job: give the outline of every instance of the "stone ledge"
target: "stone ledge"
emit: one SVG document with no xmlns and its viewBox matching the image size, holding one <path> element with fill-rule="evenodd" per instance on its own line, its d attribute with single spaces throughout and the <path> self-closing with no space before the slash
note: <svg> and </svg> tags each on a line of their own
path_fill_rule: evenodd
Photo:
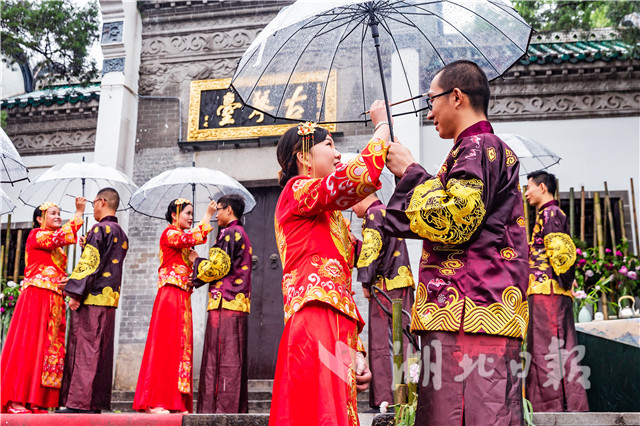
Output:
<svg viewBox="0 0 640 426">
<path fill-rule="evenodd" d="M 268 426 L 269 414 L 191 414 L 189 415 L 185 415 L 182 420 L 182 426 Z"/>
<path fill-rule="evenodd" d="M 537 426 L 545 426 L 549 425 L 560 426 L 594 426 L 617 425 L 640 425 L 640 412 L 634 413 L 623 413 L 601 412 L 603 413 L 590 412 L 572 413 L 565 412 L 561 413 L 533 413 L 533 423 Z M 393 425 L 393 414 L 382 414 L 375 417 L 372 424 L 374 426 L 382 426 Z"/>
</svg>

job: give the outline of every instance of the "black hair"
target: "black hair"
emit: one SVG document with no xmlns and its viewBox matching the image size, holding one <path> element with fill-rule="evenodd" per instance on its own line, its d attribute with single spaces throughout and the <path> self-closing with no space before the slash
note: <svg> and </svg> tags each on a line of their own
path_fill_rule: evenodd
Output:
<svg viewBox="0 0 640 426">
<path fill-rule="evenodd" d="M 223 196 L 219 199 L 217 203 L 220 207 L 225 208 L 230 206 L 232 210 L 235 217 L 240 220 L 244 212 L 245 208 L 245 203 L 244 199 L 241 195 L 237 194 L 229 194 Z"/>
<path fill-rule="evenodd" d="M 42 217 L 42 209 L 41 211 L 39 206 L 35 208 L 33 215 L 33 228 L 39 228 L 41 225 L 37 222 L 37 218 L 40 217 Z"/>
<path fill-rule="evenodd" d="M 177 213 L 178 207 L 177 209 L 178 204 L 176 204 L 176 201 L 178 201 L 178 199 L 174 199 L 174 200 L 170 202 L 168 206 L 167 211 L 165 214 L 165 218 L 169 223 L 173 223 L 172 213 Z M 183 207 L 181 207 L 181 212 L 187 205 L 191 205 L 191 202 L 186 201 L 188 202 L 180 204 L 179 205 Z"/>
<path fill-rule="evenodd" d="M 120 198 L 118 192 L 113 188 L 107 187 L 102 189 L 97 193 L 96 197 L 102 198 L 105 200 L 108 207 L 113 210 L 117 210 L 119 206 L 120 202 Z"/>
<path fill-rule="evenodd" d="M 472 108 L 477 111 L 483 111 L 486 116 L 488 116 L 488 108 L 490 97 L 490 89 L 487 77 L 484 71 L 474 62 L 467 60 L 459 60 L 448 64 L 439 70 L 436 74 L 439 78 L 438 82 L 443 91 L 451 90 L 457 88 L 469 97 Z"/>
<path fill-rule="evenodd" d="M 557 185 L 556 176 L 543 170 L 539 170 L 530 173 L 527 175 L 527 179 L 531 179 L 538 185 L 544 183 L 547 188 L 548 192 L 553 196 L 555 196 Z"/>
<path fill-rule="evenodd" d="M 297 153 L 302 151 L 302 143 L 303 137 L 298 134 L 298 125 L 287 130 L 280 138 L 277 147 L 277 160 L 281 167 L 279 174 L 279 185 L 284 187 L 289 180 L 299 174 L 297 166 Z M 316 127 L 310 139 L 310 148 L 317 143 L 324 141 L 330 134 L 327 129 L 320 127 Z"/>
</svg>

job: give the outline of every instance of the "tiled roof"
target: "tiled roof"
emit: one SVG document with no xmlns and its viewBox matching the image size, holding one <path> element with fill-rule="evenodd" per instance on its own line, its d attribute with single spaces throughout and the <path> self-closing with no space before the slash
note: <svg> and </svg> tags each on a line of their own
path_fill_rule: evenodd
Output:
<svg viewBox="0 0 640 426">
<path fill-rule="evenodd" d="M 560 63 L 567 62 L 574 63 L 583 61 L 588 62 L 592 62 L 598 60 L 607 61 L 618 58 L 619 59 L 632 53 L 633 46 L 624 43 L 618 40 L 605 40 L 601 41 L 582 41 L 558 42 L 530 43 L 528 50 L 528 57 L 523 58 L 520 63 L 524 65 L 535 64 Z"/>
<path fill-rule="evenodd" d="M 16 107 L 22 107 L 44 105 L 49 106 L 55 104 L 61 105 L 67 102 L 74 104 L 78 102 L 88 102 L 94 99 L 99 99 L 100 95 L 100 84 L 95 84 L 87 87 L 77 86 L 65 86 L 46 89 L 30 92 L 3 99 L 2 99 L 0 107 L 10 109 Z"/>
</svg>

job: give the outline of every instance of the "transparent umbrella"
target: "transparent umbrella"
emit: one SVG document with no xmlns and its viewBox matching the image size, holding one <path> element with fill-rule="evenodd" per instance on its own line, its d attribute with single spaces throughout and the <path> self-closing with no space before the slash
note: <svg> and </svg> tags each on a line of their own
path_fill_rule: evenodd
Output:
<svg viewBox="0 0 640 426">
<path fill-rule="evenodd" d="M 46 171 L 20 191 L 19 198 L 25 204 L 35 208 L 45 201 L 55 202 L 63 212 L 75 212 L 75 201 L 74 197 L 81 196 L 88 198 L 94 197 L 100 189 L 107 187 L 114 188 L 120 194 L 120 205 L 118 210 L 124 210 L 128 208 L 128 203 L 131 196 L 137 189 L 136 185 L 123 173 L 111 167 L 92 162 L 72 162 L 55 165 Z M 85 214 L 92 214 L 92 206 L 88 205 Z"/>
<path fill-rule="evenodd" d="M 520 162 L 520 176 L 525 176 L 529 173 L 539 170 L 544 170 L 558 163 L 562 158 L 542 144 L 538 142 L 521 135 L 513 134 L 499 134 L 498 136 L 514 151 Z"/>
<path fill-rule="evenodd" d="M 0 209 L 0 215 L 10 213 L 14 210 L 16 206 L 4 191 L 0 189 L 0 194 L 2 202 L 2 205 Z"/>
<path fill-rule="evenodd" d="M 0 128 L 0 139 L 1 183 L 12 183 L 28 179 L 28 170 L 22 161 L 18 152 L 14 145 L 3 129 Z"/>
<path fill-rule="evenodd" d="M 257 37 L 241 58 L 231 85 L 244 104 L 275 119 L 323 122 L 367 122 L 368 116 L 361 114 L 377 99 L 389 100 L 385 82 L 391 82 L 392 67 L 398 71 L 393 77 L 393 88 L 412 101 L 408 113 L 415 113 L 426 107 L 425 95 L 430 81 L 437 70 L 444 65 L 460 59 L 473 60 L 484 70 L 490 80 L 500 76 L 526 53 L 532 29 L 513 8 L 501 0 L 335 0 L 331 1 L 300 0 L 282 10 Z M 418 69 L 419 88 L 415 88 L 415 77 L 409 68 Z"/>
<path fill-rule="evenodd" d="M 221 196 L 229 194 L 239 194 L 245 199 L 245 213 L 250 212 L 256 205 L 255 200 L 246 188 L 233 178 L 218 170 L 200 167 L 182 167 L 165 171 L 146 182 L 131 198 L 129 205 L 137 212 L 155 218 L 164 219 L 167 207 L 172 200 L 179 198 L 186 198 L 192 201 L 195 206 L 198 201 L 197 195 L 201 201 L 218 200 Z"/>
</svg>

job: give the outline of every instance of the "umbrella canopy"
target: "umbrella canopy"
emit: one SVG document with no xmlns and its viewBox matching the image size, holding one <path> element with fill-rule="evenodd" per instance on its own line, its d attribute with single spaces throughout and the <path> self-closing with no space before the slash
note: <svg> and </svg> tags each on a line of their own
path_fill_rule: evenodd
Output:
<svg viewBox="0 0 640 426">
<path fill-rule="evenodd" d="M 525 176 L 529 173 L 539 170 L 544 170 L 558 163 L 562 158 L 540 143 L 523 136 L 515 134 L 499 134 L 498 136 L 514 151 L 520 162 L 520 176 Z"/>
<path fill-rule="evenodd" d="M 2 204 L 0 210 L 0 215 L 10 213 L 15 209 L 15 205 L 12 201 L 4 191 L 0 189 L 0 193 Z"/>
<path fill-rule="evenodd" d="M 250 212 L 256 205 L 255 200 L 248 190 L 233 178 L 218 170 L 200 167 L 182 167 L 168 170 L 153 178 L 140 187 L 138 191 L 131 197 L 129 204 L 135 211 L 151 217 L 164 219 L 167 207 L 172 200 L 179 198 L 188 198 L 195 204 L 197 200 L 196 196 L 203 200 L 218 200 L 221 196 L 231 194 L 239 194 L 245 199 L 245 213 Z"/>
<path fill-rule="evenodd" d="M 16 148 L 2 128 L 0 128 L 0 139 L 1 183 L 12 183 L 28 179 L 28 169 L 23 163 Z"/>
<path fill-rule="evenodd" d="M 72 162 L 55 165 L 46 171 L 20 191 L 19 198 L 25 204 L 35 208 L 47 200 L 56 203 L 63 212 L 75 212 L 75 198 L 68 196 L 83 196 L 91 200 L 100 189 L 107 187 L 114 188 L 120 194 L 120 205 L 118 210 L 124 210 L 128 208 L 128 202 L 132 194 L 137 190 L 137 186 L 123 173 L 113 168 L 92 162 Z M 84 214 L 90 214 L 93 210 L 89 202 Z"/>
<path fill-rule="evenodd" d="M 282 9 L 253 42 L 243 56 L 232 81 L 233 88 L 245 104 L 274 118 L 323 122 L 366 122 L 369 117 L 361 114 L 377 99 L 387 99 L 383 81 L 391 81 L 392 62 L 397 64 L 393 85 L 404 96 L 414 97 L 425 94 L 435 72 L 446 64 L 462 59 L 473 60 L 484 70 L 490 80 L 499 76 L 526 53 L 532 29 L 516 11 L 501 0 L 428 0 L 351 0 L 335 1 L 299 0 L 292 5 Z M 404 113 L 414 113 L 426 107 L 426 100 L 418 97 Z M 415 89 L 415 80 L 408 68 L 418 69 L 419 88 Z M 379 33 L 379 49 L 375 44 L 374 26 Z"/>
</svg>

